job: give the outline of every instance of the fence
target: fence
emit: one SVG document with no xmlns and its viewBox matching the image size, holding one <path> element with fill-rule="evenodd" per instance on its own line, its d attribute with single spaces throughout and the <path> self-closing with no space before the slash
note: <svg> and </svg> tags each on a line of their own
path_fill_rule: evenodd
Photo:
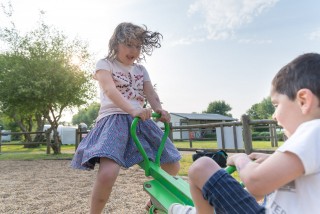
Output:
<svg viewBox="0 0 320 214">
<path fill-rule="evenodd" d="M 217 149 L 208 149 L 209 151 L 213 151 L 221 149 L 225 150 L 227 152 L 244 152 L 248 154 L 252 152 L 259 152 L 272 153 L 274 150 L 260 149 L 254 149 L 252 143 L 253 138 L 252 134 L 252 130 L 261 128 L 268 129 L 268 136 L 263 136 L 270 140 L 271 147 L 277 147 L 279 138 L 277 132 L 280 127 L 276 126 L 276 121 L 272 120 L 250 120 L 247 115 L 242 115 L 241 121 L 229 122 L 223 122 L 204 124 L 193 125 L 175 126 L 170 125 L 170 129 L 169 138 L 173 141 L 189 141 L 189 148 L 179 148 L 179 150 L 186 151 L 194 151 L 199 148 L 193 148 L 193 140 L 216 140 L 219 135 L 220 144 L 221 148 Z M 81 140 L 89 131 L 83 131 L 79 128 L 80 129 L 76 129 L 75 149 L 77 148 Z M 41 133 L 46 135 L 47 154 L 50 154 L 50 133 L 44 132 L 30 132 L 34 134 Z M 232 143 L 231 148 L 227 148 L 227 141 L 225 133 L 226 131 L 226 127 L 229 127 L 228 131 L 232 133 Z M 6 143 L 2 145 L 20 145 L 41 144 L 45 144 L 42 142 L 34 142 L 30 143 Z M 215 130 L 215 135 L 210 136 L 206 131 Z M 181 137 L 180 139 L 174 139 L 174 133 L 179 133 Z M 20 134 L 21 135 L 26 133 L 24 132 L 14 132 L 10 135 Z M 1 134 L 7 134 L 0 132 L 0 153 L 1 151 Z M 241 139 L 238 135 L 239 127 L 241 131 Z M 240 148 L 241 143 L 244 148 Z M 187 132 L 187 137 L 183 138 L 186 134 Z M 255 138 L 258 139 L 257 135 Z"/>
<path fill-rule="evenodd" d="M 39 145 L 46 144 L 47 146 L 46 154 L 50 154 L 51 143 L 50 132 L 0 132 L 0 152 L 1 154 L 1 149 L 2 145 L 24 145 L 22 146 L 29 145 Z M 20 135 L 24 135 L 26 134 L 36 134 L 45 135 L 45 142 L 30 142 L 12 143 L 2 143 L 2 135 L 14 135 L 12 136 Z"/>
<path fill-rule="evenodd" d="M 259 137 L 255 137 L 253 140 L 252 131 L 254 129 L 268 129 L 268 136 L 265 136 L 266 139 L 270 140 L 271 147 L 278 147 L 279 138 L 277 133 L 277 129 L 281 129 L 281 127 L 278 127 L 276 121 L 272 120 L 250 120 L 247 115 L 242 115 L 241 121 L 231 122 L 223 122 L 203 124 L 192 125 L 176 126 L 171 126 L 171 132 L 175 133 L 180 133 L 181 138 L 178 140 L 185 141 L 189 141 L 189 148 L 179 148 L 179 150 L 190 151 L 198 150 L 197 148 L 193 148 L 193 141 L 198 140 L 217 140 L 217 137 L 219 134 L 221 143 L 221 148 L 217 149 L 209 149 L 212 151 L 223 149 L 228 152 L 244 152 L 248 154 L 252 152 L 259 152 L 272 153 L 274 150 L 262 149 L 254 149 L 252 142 L 254 140 L 259 140 Z M 225 133 L 225 127 L 230 127 L 229 132 L 231 132 L 232 142 L 232 148 L 227 148 L 226 144 Z M 205 136 L 209 136 L 208 131 L 215 129 L 216 136 L 207 137 Z M 240 127 L 242 136 L 240 140 L 237 133 Z M 239 144 L 243 143 L 243 148 L 239 148 Z M 173 140 L 177 141 L 177 139 L 170 138 Z M 172 137 L 174 134 L 170 133 Z"/>
</svg>

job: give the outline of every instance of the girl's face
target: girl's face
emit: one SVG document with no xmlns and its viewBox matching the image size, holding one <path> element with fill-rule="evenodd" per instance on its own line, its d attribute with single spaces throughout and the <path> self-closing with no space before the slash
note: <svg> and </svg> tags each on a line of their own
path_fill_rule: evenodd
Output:
<svg viewBox="0 0 320 214">
<path fill-rule="evenodd" d="M 141 42 L 140 42 L 136 40 L 133 40 L 127 43 L 121 43 L 118 45 L 117 60 L 125 65 L 130 66 L 128 65 L 133 65 L 133 64 L 138 57 L 140 56 L 141 50 Z"/>
<path fill-rule="evenodd" d="M 300 124 L 304 121 L 302 112 L 299 104 L 297 100 L 293 101 L 288 98 L 288 96 L 272 91 L 271 94 L 271 100 L 275 108 L 275 111 L 273 115 L 273 119 L 277 121 L 278 125 L 282 126 L 287 137 L 290 137 L 295 131 Z"/>
</svg>

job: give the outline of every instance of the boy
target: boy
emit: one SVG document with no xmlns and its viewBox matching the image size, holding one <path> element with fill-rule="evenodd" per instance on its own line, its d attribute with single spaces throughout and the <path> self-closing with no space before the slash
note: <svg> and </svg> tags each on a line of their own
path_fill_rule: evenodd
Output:
<svg viewBox="0 0 320 214">
<path fill-rule="evenodd" d="M 188 214 L 221 213 L 293 213 L 319 213 L 320 181 L 320 55 L 315 53 L 307 53 L 298 57 L 284 67 L 277 73 L 272 82 L 271 99 L 275 107 L 273 117 L 285 130 L 288 140 L 271 155 L 258 153 L 233 155 L 227 160 L 227 165 L 235 165 L 240 177 L 249 192 L 245 190 L 210 158 L 201 158 L 192 164 L 189 170 L 190 188 L 195 207 L 173 204 L 169 210 L 169 214 Z M 267 194 L 267 202 L 264 208 L 255 201 L 263 197 Z"/>
</svg>

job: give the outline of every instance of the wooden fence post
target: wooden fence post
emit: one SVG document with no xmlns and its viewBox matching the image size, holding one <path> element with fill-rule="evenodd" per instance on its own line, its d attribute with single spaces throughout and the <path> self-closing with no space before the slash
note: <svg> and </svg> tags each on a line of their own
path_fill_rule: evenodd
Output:
<svg viewBox="0 0 320 214">
<path fill-rule="evenodd" d="M 237 135 L 237 130 L 235 125 L 232 126 L 233 130 L 234 142 L 235 152 L 238 152 L 238 148 Z"/>
<path fill-rule="evenodd" d="M 0 155 L 1 153 L 1 147 L 2 141 L 2 137 L 1 128 L 0 131 Z"/>
<path fill-rule="evenodd" d="M 189 134 L 189 147 L 192 148 L 193 147 L 192 143 L 193 137 L 194 139 L 194 134 L 192 132 L 190 128 L 188 132 Z"/>
<path fill-rule="evenodd" d="M 269 130 L 271 143 L 271 147 L 275 147 L 275 140 L 274 142 L 275 138 L 274 135 L 273 124 L 269 124 Z"/>
<path fill-rule="evenodd" d="M 51 142 L 50 135 L 51 133 L 47 131 L 46 132 L 46 139 L 47 149 L 46 153 L 49 154 L 50 154 L 51 144 L 50 146 Z"/>
<path fill-rule="evenodd" d="M 249 121 L 250 123 L 250 119 L 248 115 L 242 115 L 241 120 L 242 120 L 243 132 L 243 136 L 245 151 L 246 154 L 250 154 L 253 150 L 252 145 L 252 135 L 250 126 Z"/>
<path fill-rule="evenodd" d="M 78 146 L 80 142 L 80 138 L 81 132 L 80 134 L 80 129 L 78 129 L 80 128 L 76 129 L 76 133 L 75 146 L 75 151 L 76 151 Z"/>
<path fill-rule="evenodd" d="M 170 132 L 169 130 L 169 136 L 168 136 L 171 141 L 173 142 L 173 133 L 172 124 L 170 121 L 169 125 L 170 129 L 169 128 Z"/>
<path fill-rule="evenodd" d="M 278 140 L 277 129 L 276 124 L 273 124 L 274 135 L 275 139 L 274 137 L 275 141 L 274 139 L 275 145 L 275 147 L 278 147 Z"/>
<path fill-rule="evenodd" d="M 225 149 L 225 141 L 224 130 L 224 126 L 222 125 L 220 125 L 221 136 L 222 148 L 223 149 Z"/>
</svg>

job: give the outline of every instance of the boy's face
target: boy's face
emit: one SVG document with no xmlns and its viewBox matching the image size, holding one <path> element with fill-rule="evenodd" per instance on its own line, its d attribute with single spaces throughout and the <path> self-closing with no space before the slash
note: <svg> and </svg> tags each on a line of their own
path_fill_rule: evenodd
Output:
<svg viewBox="0 0 320 214">
<path fill-rule="evenodd" d="M 283 94 L 280 94 L 272 90 L 271 95 L 271 100 L 275 108 L 275 111 L 273 115 L 273 119 L 277 121 L 278 125 L 282 126 L 287 137 L 290 137 L 301 123 L 304 122 L 304 118 L 299 104 L 297 100 L 293 101 L 288 98 L 289 97 Z"/>
<path fill-rule="evenodd" d="M 140 42 L 136 40 L 133 40 L 127 43 L 120 43 L 118 46 L 117 60 L 124 64 L 125 65 L 132 65 L 135 61 L 140 55 L 141 51 L 141 44 Z"/>
</svg>

